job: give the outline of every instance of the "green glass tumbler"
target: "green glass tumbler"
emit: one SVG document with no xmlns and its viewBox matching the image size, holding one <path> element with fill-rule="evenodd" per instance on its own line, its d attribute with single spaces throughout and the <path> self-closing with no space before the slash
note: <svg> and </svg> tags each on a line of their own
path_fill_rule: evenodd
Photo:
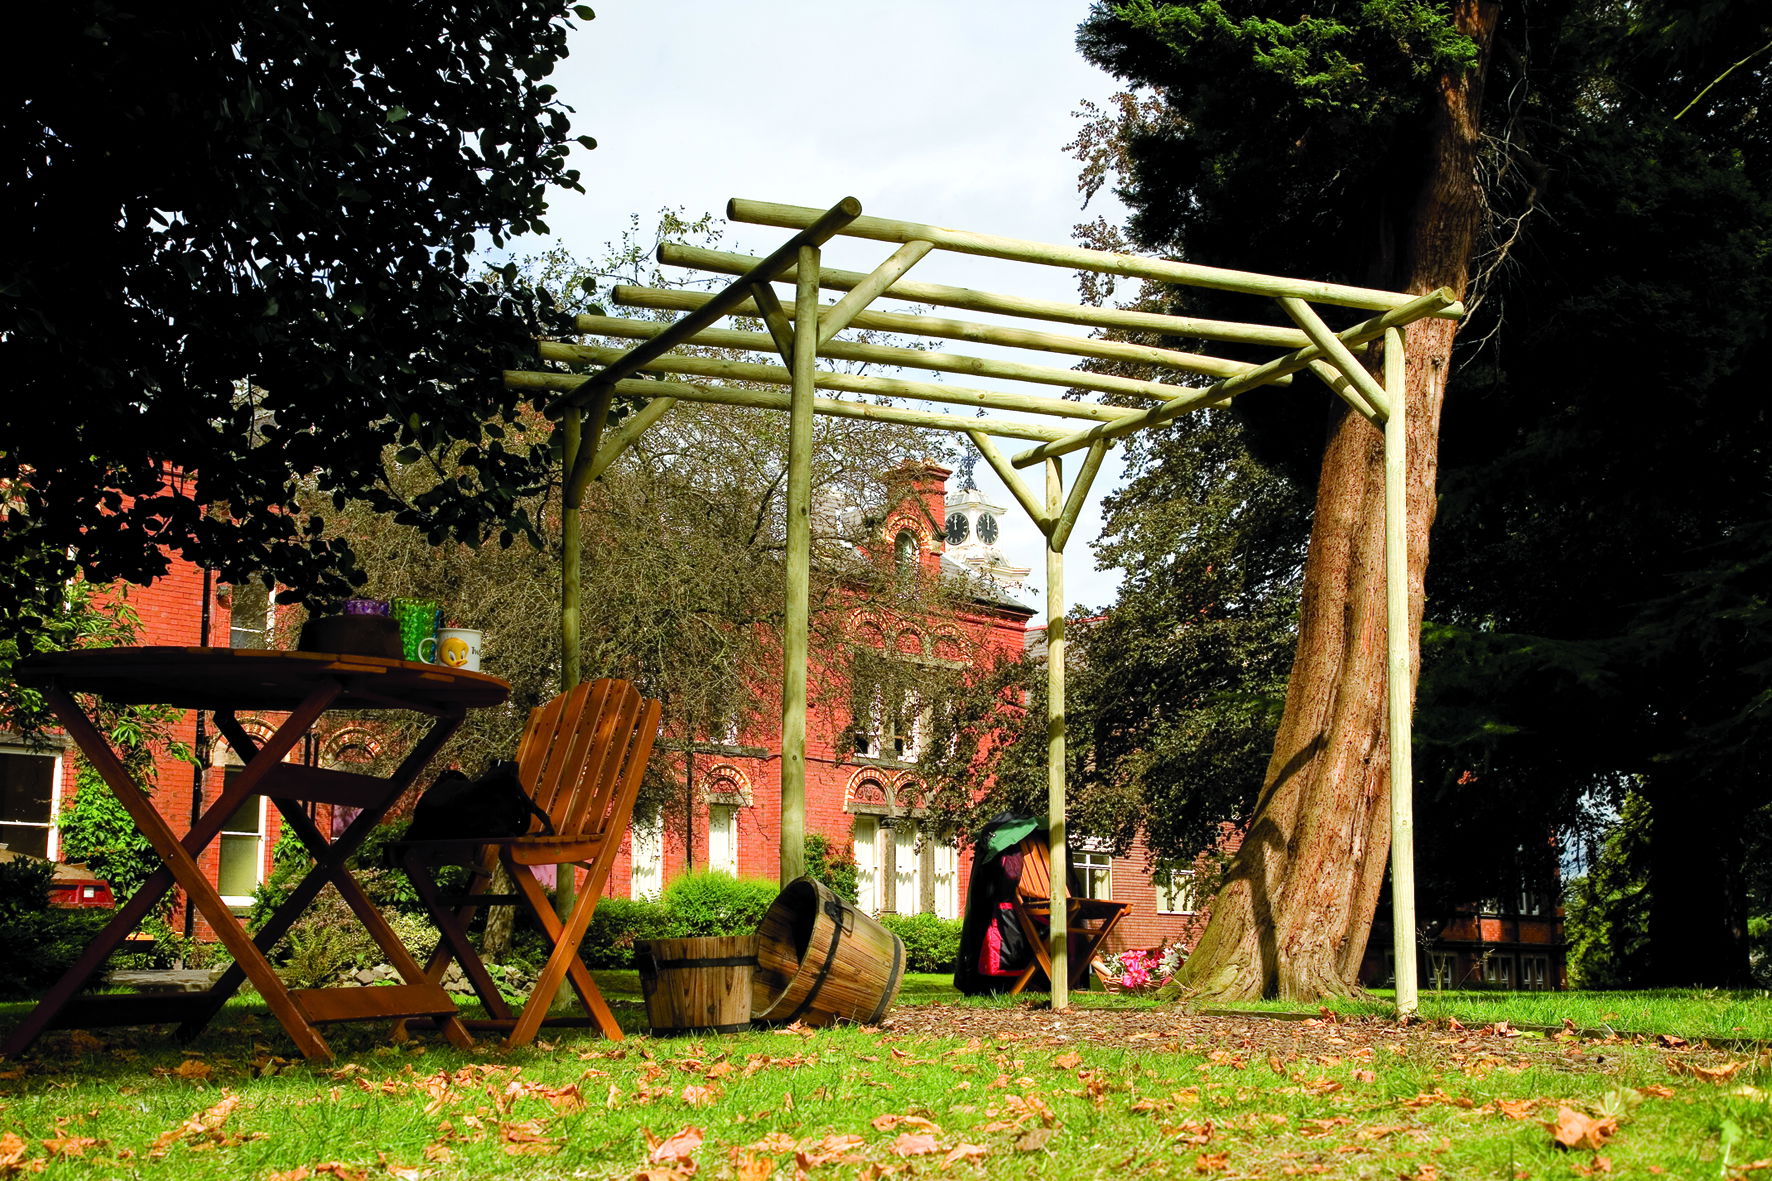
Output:
<svg viewBox="0 0 1772 1181">
<path fill-rule="evenodd" d="M 438 607 L 435 601 L 415 598 L 394 598 L 392 602 L 392 615 L 400 630 L 403 660 L 418 662 L 421 658 L 421 646 L 426 640 L 434 639 L 437 629 Z"/>
</svg>

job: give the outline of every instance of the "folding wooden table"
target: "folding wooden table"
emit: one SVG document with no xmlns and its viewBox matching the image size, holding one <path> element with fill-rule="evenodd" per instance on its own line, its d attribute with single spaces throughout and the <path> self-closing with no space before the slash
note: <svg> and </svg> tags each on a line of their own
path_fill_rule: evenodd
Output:
<svg viewBox="0 0 1772 1181">
<path fill-rule="evenodd" d="M 315 1026 L 345 1020 L 433 1016 L 453 1044 L 471 1045 L 454 1003 L 439 984 L 430 982 L 344 865 L 465 718 L 467 709 L 497 706 L 509 696 L 509 685 L 494 677 L 442 666 L 343 654 L 202 648 L 149 647 L 93 649 L 31 656 L 15 666 L 18 681 L 39 690 L 87 759 L 110 786 L 163 863 L 2 1046 L 0 1056 L 17 1056 L 47 1029 L 180 1021 L 181 1037 L 202 1030 L 244 981 L 249 980 L 306 1057 L 327 1060 L 332 1054 Z M 181 839 L 74 696 L 86 692 L 122 704 L 161 704 L 214 711 L 217 726 L 245 765 Z M 175 885 L 183 888 L 235 961 L 208 992 L 164 995 L 82 996 L 80 991 L 131 931 Z M 256 935 L 251 937 L 198 865 L 198 859 L 243 802 L 257 794 L 270 797 L 316 863 Z M 405 983 L 391 986 L 289 990 L 278 977 L 265 956 L 328 883 L 335 886 Z M 329 709 L 409 710 L 433 721 L 394 772 L 384 777 L 283 762 Z M 302 807 L 312 802 L 362 810 L 335 839 L 324 835 Z M 257 742 L 237 719 L 239 712 L 285 714 L 268 739 Z"/>
</svg>

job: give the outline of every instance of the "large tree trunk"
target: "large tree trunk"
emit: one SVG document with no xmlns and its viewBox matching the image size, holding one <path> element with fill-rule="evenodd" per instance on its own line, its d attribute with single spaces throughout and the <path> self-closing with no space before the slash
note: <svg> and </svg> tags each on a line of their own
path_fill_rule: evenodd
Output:
<svg viewBox="0 0 1772 1181">
<path fill-rule="evenodd" d="M 1302 589 L 1298 645 L 1283 713 L 1261 795 L 1212 910 L 1209 925 L 1181 973 L 1182 986 L 1206 998 L 1313 997 L 1351 992 L 1384 877 L 1389 849 L 1386 716 L 1383 440 L 1372 424 L 1344 409 L 1333 424 L 1323 459 Z M 1500 8 L 1491 0 L 1461 0 L 1454 9 L 1461 29 L 1480 45 L 1481 63 L 1469 73 L 1441 78 L 1414 206 L 1378 236 L 1384 259 L 1377 282 L 1419 294 L 1447 285 L 1463 294 L 1481 219 L 1482 197 L 1475 176 L 1483 71 Z M 1455 329 L 1454 321 L 1429 319 L 1407 330 L 1408 534 L 1412 669 L 1417 669 L 1428 539 L 1434 514 L 1439 422 Z"/>
</svg>

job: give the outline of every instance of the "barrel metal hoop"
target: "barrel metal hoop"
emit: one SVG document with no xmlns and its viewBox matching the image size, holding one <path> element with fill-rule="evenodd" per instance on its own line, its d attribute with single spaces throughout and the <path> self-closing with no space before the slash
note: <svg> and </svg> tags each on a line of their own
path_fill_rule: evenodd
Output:
<svg viewBox="0 0 1772 1181">
<path fill-rule="evenodd" d="M 817 973 L 807 994 L 796 1008 L 785 1019 L 787 1024 L 797 1020 L 812 1007 L 813 1002 L 819 994 L 836 960 L 845 930 L 843 921 L 845 910 L 843 903 L 832 896 L 824 900 L 823 908 L 827 916 L 833 920 L 832 938 L 824 960 Z"/>
<path fill-rule="evenodd" d="M 882 992 L 879 1004 L 865 1023 L 869 1025 L 878 1025 L 886 1012 L 895 993 L 903 963 L 904 949 L 902 940 L 894 934 L 893 939 L 893 961 L 890 975 Z"/>
<path fill-rule="evenodd" d="M 653 1028 L 654 1034 L 661 1034 L 666 1036 L 701 1032 L 709 1032 L 717 1034 L 733 1034 L 747 1032 L 752 1029 L 752 1022 L 746 1021 L 741 1023 L 717 1025 L 700 1025 L 676 1027 Z"/>
<path fill-rule="evenodd" d="M 656 969 L 661 971 L 682 968 L 725 967 L 756 966 L 758 961 L 755 955 L 745 956 L 713 957 L 665 960 L 652 959 Z"/>
</svg>

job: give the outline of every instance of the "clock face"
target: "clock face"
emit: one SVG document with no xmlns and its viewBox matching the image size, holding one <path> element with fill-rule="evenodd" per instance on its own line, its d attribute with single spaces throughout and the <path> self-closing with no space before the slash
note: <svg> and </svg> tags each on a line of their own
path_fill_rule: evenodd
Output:
<svg viewBox="0 0 1772 1181">
<path fill-rule="evenodd" d="M 957 546 L 964 544 L 968 538 L 969 530 L 969 523 L 967 517 L 962 513 L 955 512 L 949 515 L 946 522 L 945 536 L 947 544 Z"/>
<path fill-rule="evenodd" d="M 993 516 L 986 514 L 980 516 L 977 526 L 977 530 L 980 540 L 986 544 L 994 544 L 998 536 L 998 528 L 996 520 Z"/>
</svg>

